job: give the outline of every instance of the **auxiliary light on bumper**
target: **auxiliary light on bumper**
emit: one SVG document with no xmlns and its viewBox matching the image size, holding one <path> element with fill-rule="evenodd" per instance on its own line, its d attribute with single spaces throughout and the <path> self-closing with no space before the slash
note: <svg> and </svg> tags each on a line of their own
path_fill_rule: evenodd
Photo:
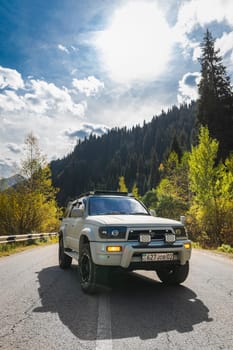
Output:
<svg viewBox="0 0 233 350">
<path fill-rule="evenodd" d="M 107 252 L 121 252 L 122 250 L 122 246 L 107 246 L 106 248 Z"/>
<path fill-rule="evenodd" d="M 191 243 L 184 243 L 184 248 L 189 249 L 191 248 Z"/>
</svg>

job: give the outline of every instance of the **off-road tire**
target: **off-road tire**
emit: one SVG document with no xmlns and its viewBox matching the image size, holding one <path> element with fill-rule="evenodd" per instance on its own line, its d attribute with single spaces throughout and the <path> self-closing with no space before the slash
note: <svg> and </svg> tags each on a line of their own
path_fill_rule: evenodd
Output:
<svg viewBox="0 0 233 350">
<path fill-rule="evenodd" d="M 69 268 L 70 267 L 72 262 L 72 258 L 66 254 L 65 255 L 64 247 L 63 238 L 61 234 L 59 237 L 59 253 L 58 251 L 59 264 L 60 268 L 65 269 Z"/>
<path fill-rule="evenodd" d="M 168 285 L 178 285 L 184 282 L 186 279 L 188 275 L 189 271 L 189 262 L 185 262 L 187 263 L 184 265 L 179 265 L 163 267 L 164 268 L 159 269 L 156 271 L 159 278 L 162 282 Z"/>
<path fill-rule="evenodd" d="M 102 267 L 95 264 L 92 259 L 90 248 L 89 244 L 86 243 L 82 245 L 80 252 L 79 262 L 80 280 L 81 287 L 84 292 L 88 294 L 93 294 L 97 292 L 98 292 L 99 288 L 103 286 L 106 282 L 108 277 L 108 271 L 107 267 Z"/>
</svg>

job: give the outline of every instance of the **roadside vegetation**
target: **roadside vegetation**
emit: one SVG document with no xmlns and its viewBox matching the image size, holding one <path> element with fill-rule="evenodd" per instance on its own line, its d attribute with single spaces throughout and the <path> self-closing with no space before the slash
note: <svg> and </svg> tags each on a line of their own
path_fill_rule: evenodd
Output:
<svg viewBox="0 0 233 350">
<path fill-rule="evenodd" d="M 7 256 L 11 254 L 20 252 L 29 249 L 41 246 L 49 245 L 50 244 L 54 244 L 58 242 L 58 237 L 54 236 L 56 237 L 44 237 L 44 238 L 31 241 L 19 242 L 10 243 L 4 244 L 0 244 L 0 257 L 5 256 Z"/>
<path fill-rule="evenodd" d="M 232 142 L 233 110 L 233 93 L 229 78 L 223 65 L 219 50 L 215 50 L 215 41 L 207 29 L 202 45 L 202 54 L 200 58 L 201 68 L 201 79 L 199 83 L 199 98 L 197 102 L 197 135 L 190 152 L 181 152 L 178 144 L 175 145 L 165 161 L 160 165 L 161 177 L 159 184 L 153 191 L 154 195 L 146 193 L 142 200 L 155 209 L 159 215 L 177 218 L 181 215 L 186 215 L 186 223 L 191 239 L 202 247 L 209 248 L 214 248 L 221 252 L 232 253 L 233 249 L 233 150 Z"/>
<path fill-rule="evenodd" d="M 21 166 L 20 173 L 24 179 L 14 186 L 6 189 L 0 193 L 0 235 L 15 235 L 45 232 L 57 232 L 59 225 L 59 218 L 61 211 L 58 206 L 56 200 L 57 189 L 52 186 L 51 175 L 50 169 L 40 151 L 37 138 L 31 133 L 25 138 L 25 157 L 21 162 Z M 31 242 L 27 243 L 21 243 L 0 244 L 0 254 L 4 254 L 14 250 L 18 251 L 27 247 L 33 243 Z M 51 239 L 34 242 L 33 245 L 36 245 L 52 241 Z"/>
<path fill-rule="evenodd" d="M 199 98 L 197 102 L 197 131 L 193 136 L 191 151 L 182 151 L 177 138 L 173 142 L 172 147 L 166 158 L 159 166 L 160 179 L 156 187 L 146 193 L 141 199 L 146 205 L 154 209 L 158 215 L 178 219 L 182 215 L 186 215 L 186 224 L 190 237 L 198 247 L 211 248 L 220 252 L 233 253 L 233 155 L 232 150 L 233 100 L 233 93 L 229 78 L 223 65 L 219 50 L 215 50 L 215 41 L 207 29 L 202 45 L 202 55 L 200 59 L 201 67 L 201 78 L 199 84 Z"/>
</svg>

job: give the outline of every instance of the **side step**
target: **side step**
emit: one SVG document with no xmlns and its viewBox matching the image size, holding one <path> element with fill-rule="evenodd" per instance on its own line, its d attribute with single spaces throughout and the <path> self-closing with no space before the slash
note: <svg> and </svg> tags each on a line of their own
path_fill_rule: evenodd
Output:
<svg viewBox="0 0 233 350">
<path fill-rule="evenodd" d="M 69 251 L 65 250 L 65 254 L 78 261 L 79 257 L 79 254 L 75 251 Z"/>
</svg>

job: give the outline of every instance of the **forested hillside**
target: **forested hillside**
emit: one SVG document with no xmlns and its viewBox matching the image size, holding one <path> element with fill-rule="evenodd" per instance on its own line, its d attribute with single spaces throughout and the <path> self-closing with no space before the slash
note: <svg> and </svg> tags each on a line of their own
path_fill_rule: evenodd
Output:
<svg viewBox="0 0 233 350">
<path fill-rule="evenodd" d="M 186 150 L 190 150 L 194 128 L 196 103 L 189 105 L 183 105 L 178 108 L 174 106 L 167 113 L 163 112 L 158 116 L 154 116 L 150 123 L 144 123 L 143 127 L 135 126 L 131 129 L 123 128 L 114 128 L 107 133 L 100 137 L 93 135 L 83 141 L 79 140 L 73 152 L 64 158 L 51 162 L 51 167 L 54 186 L 60 188 L 58 199 L 60 203 L 64 205 L 69 198 L 73 198 L 79 194 L 92 189 L 96 188 L 117 190 L 118 186 L 119 177 L 123 175 L 130 191 L 135 183 L 141 195 L 158 184 L 160 175 L 159 170 L 159 165 L 170 152 L 173 148 L 178 154 Z"/>
</svg>

